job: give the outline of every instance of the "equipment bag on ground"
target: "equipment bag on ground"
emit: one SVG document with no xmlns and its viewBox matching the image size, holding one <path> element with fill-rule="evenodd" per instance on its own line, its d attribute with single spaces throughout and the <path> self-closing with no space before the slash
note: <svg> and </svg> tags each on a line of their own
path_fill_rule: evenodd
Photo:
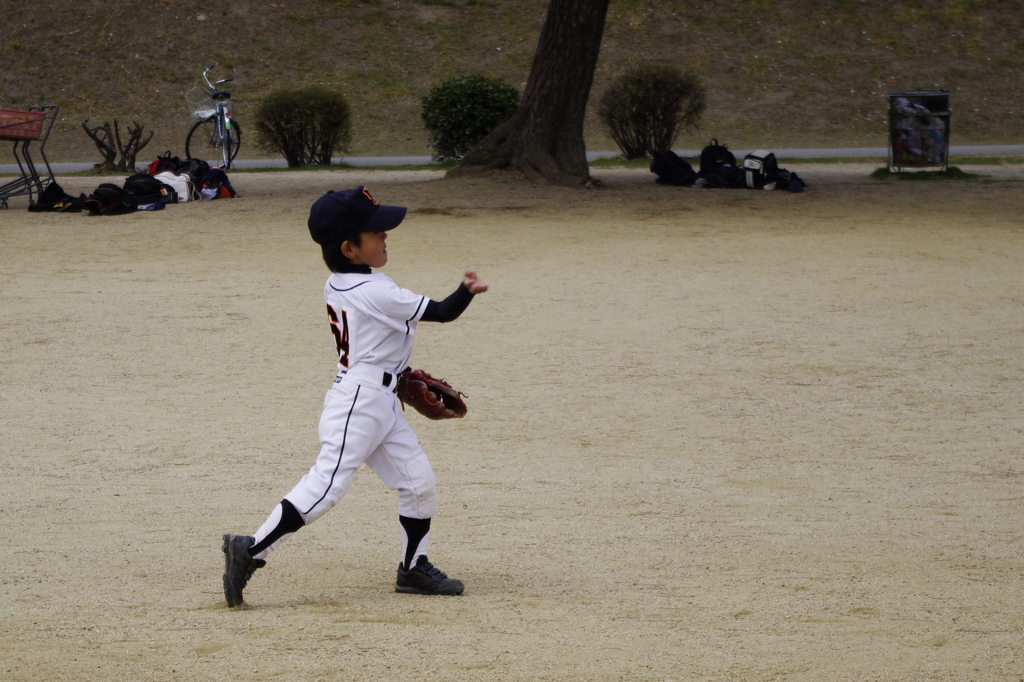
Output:
<svg viewBox="0 0 1024 682">
<path fill-rule="evenodd" d="M 654 153 L 650 167 L 650 171 L 658 176 L 656 182 L 662 184 L 685 186 L 690 187 L 697 178 L 697 174 L 689 163 L 670 150 L 661 150 Z"/>
<path fill-rule="evenodd" d="M 746 187 L 754 189 L 774 190 L 778 179 L 779 168 L 774 153 L 763 150 L 755 150 L 744 157 L 743 168 Z"/>
</svg>

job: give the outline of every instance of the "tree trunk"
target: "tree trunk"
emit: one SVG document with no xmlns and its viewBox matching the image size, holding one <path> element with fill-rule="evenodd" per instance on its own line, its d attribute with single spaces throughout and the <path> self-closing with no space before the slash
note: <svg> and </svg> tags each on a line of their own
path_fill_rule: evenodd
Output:
<svg viewBox="0 0 1024 682">
<path fill-rule="evenodd" d="M 600 48 L 609 0 L 551 0 L 527 84 L 516 113 L 465 155 L 459 165 L 449 171 L 447 176 L 456 177 L 492 170 L 514 169 L 531 181 L 565 185 L 587 184 L 591 182 L 583 135 L 584 117 Z"/>
<path fill-rule="evenodd" d="M 149 131 L 148 137 L 142 141 L 142 134 L 145 127 L 137 121 L 133 121 L 134 126 L 129 126 L 127 130 L 129 136 L 127 142 L 122 144 L 119 127 L 119 122 L 115 119 L 114 124 L 115 135 L 121 159 L 115 168 L 132 174 L 136 173 L 136 162 L 138 154 L 149 142 L 153 136 L 153 131 Z"/>
<path fill-rule="evenodd" d="M 113 140 L 114 136 L 109 122 L 106 122 L 102 125 L 90 128 L 88 125 L 89 119 L 82 121 L 82 126 L 87 135 L 92 139 L 104 159 L 101 163 L 95 164 L 95 168 L 102 171 L 113 170 L 116 168 L 115 162 L 117 151 Z"/>
</svg>

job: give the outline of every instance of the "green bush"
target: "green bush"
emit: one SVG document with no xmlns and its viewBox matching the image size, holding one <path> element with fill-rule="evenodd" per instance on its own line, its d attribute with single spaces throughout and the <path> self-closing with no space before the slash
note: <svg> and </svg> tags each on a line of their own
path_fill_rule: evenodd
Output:
<svg viewBox="0 0 1024 682">
<path fill-rule="evenodd" d="M 422 117 L 426 127 L 430 134 L 435 160 L 458 159 L 487 136 L 493 129 L 506 120 L 516 111 L 520 96 L 518 91 L 501 79 L 481 76 L 451 78 L 434 87 L 421 100 L 423 108 Z"/>
<path fill-rule="evenodd" d="M 706 93 L 699 77 L 670 66 L 645 65 L 628 71 L 616 78 L 600 100 L 598 114 L 626 159 L 636 159 L 651 155 L 658 150 L 670 149 L 678 133 L 687 128 L 696 127 L 706 107 Z"/>
<path fill-rule="evenodd" d="M 332 156 L 337 152 L 343 155 L 348 152 L 351 139 L 351 123 L 350 108 L 344 96 L 320 85 L 294 89 L 275 90 L 262 101 L 257 108 L 255 126 L 257 142 L 265 149 L 278 152 L 284 156 L 289 167 L 308 165 L 330 165 Z"/>
</svg>

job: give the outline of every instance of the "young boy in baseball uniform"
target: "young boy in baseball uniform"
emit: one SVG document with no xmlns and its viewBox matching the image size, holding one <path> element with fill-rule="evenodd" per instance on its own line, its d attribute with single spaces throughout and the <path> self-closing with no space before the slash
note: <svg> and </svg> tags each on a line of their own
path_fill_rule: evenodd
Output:
<svg viewBox="0 0 1024 682">
<path fill-rule="evenodd" d="M 318 429 L 322 446 L 313 467 L 276 506 L 253 536 L 224 534 L 226 562 L 223 584 L 228 607 L 243 604 L 243 590 L 255 569 L 265 566 L 267 556 L 294 532 L 318 519 L 343 498 L 360 466 L 365 463 L 391 490 L 397 490 L 402 554 L 397 573 L 396 592 L 453 596 L 464 593 L 463 582 L 449 577 L 428 561 L 427 552 L 430 524 L 436 510 L 435 474 L 396 398 L 399 376 L 409 365 L 418 321 L 449 322 L 459 317 L 475 296 L 489 288 L 473 271 L 467 271 L 457 290 L 441 302 L 398 287 L 387 275 L 371 271 L 387 264 L 386 233 L 404 220 L 407 208 L 379 204 L 364 187 L 324 194 L 311 208 L 308 225 L 313 240 L 321 246 L 324 260 L 331 271 L 324 292 L 330 326 L 338 353 L 338 374 L 327 393 Z"/>
</svg>

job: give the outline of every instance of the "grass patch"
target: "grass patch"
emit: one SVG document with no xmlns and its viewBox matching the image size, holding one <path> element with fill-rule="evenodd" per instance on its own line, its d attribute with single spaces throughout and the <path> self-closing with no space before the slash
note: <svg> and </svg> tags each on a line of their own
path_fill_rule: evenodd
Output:
<svg viewBox="0 0 1024 682">
<path fill-rule="evenodd" d="M 776 157 L 780 167 L 788 167 L 789 165 L 810 164 L 832 164 L 855 163 L 869 163 L 886 162 L 886 157 L 780 157 Z"/>
<path fill-rule="evenodd" d="M 887 166 L 878 169 L 871 174 L 871 177 L 877 179 L 886 179 L 890 177 L 896 177 L 902 180 L 935 180 L 939 179 L 954 180 L 964 180 L 977 179 L 984 176 L 965 172 L 955 166 L 949 166 L 946 170 L 934 171 L 902 172 L 898 173 L 891 172 Z"/>
<path fill-rule="evenodd" d="M 93 142 L 76 126 L 80 121 L 140 117 L 155 134 L 151 148 L 180 153 L 187 130 L 181 93 L 199 83 L 199 68 L 215 61 L 215 76 L 236 78 L 231 88 L 242 102 L 256 104 L 283 84 L 326 83 L 343 91 L 353 108 L 355 148 L 369 155 L 418 155 L 431 151 L 421 117 L 421 96 L 444 79 L 464 75 L 498 76 L 520 90 L 527 80 L 548 3 L 544 0 L 423 0 L 408 3 L 379 0 L 294 0 L 272 12 L 233 6 L 222 11 L 205 11 L 202 22 L 180 1 L 165 0 L 147 5 L 147 22 L 126 22 L 135 0 L 107 0 L 103 14 L 113 18 L 106 30 L 101 23 L 82 23 L 78 4 L 57 0 L 41 20 L 30 3 L 0 2 L 0 16 L 8 30 L 0 50 L 5 66 L 6 107 L 61 100 L 62 127 L 51 136 L 47 153 L 52 162 L 98 160 Z M 944 11 L 924 2 L 888 4 L 879 0 L 825 0 L 812 6 L 791 0 L 693 4 L 677 0 L 624 0 L 609 9 L 584 132 L 589 150 L 615 149 L 608 133 L 596 118 L 595 103 L 622 71 L 639 60 L 685 65 L 715 87 L 700 132 L 679 138 L 680 148 L 698 148 L 713 134 L 737 149 L 884 145 L 888 91 L 939 88 L 952 90 L 953 126 L 959 144 L 1018 139 L 1024 108 L 1024 90 L 1007 86 L 1022 63 L 1022 14 L 1016 4 L 977 0 L 947 0 Z M 241 158 L 255 158 L 256 150 L 244 137 Z M 252 118 L 239 110 L 243 129 Z M 907 59 L 895 59 L 897 49 L 906 50 Z M 179 54 L 201 55 L 181 63 Z M 48 72 L 39 64 L 61 64 Z"/>
<path fill-rule="evenodd" d="M 344 162 L 327 165 L 311 165 L 294 167 L 233 168 L 228 171 L 229 175 L 237 173 L 268 173 L 318 171 L 359 170 L 365 171 L 382 170 L 407 170 L 411 171 L 422 170 L 446 170 L 456 165 L 458 161 L 452 160 L 446 160 L 439 163 L 395 165 L 375 165 L 371 166 L 350 164 Z"/>
<path fill-rule="evenodd" d="M 644 158 L 627 160 L 620 155 L 601 158 L 588 162 L 590 167 L 601 168 L 613 167 L 618 168 L 648 168 L 652 160 L 651 158 Z"/>
<path fill-rule="evenodd" d="M 1019 165 L 1024 164 L 1024 157 L 1020 156 L 992 157 L 984 156 L 957 156 L 959 163 L 974 165 Z"/>
</svg>

